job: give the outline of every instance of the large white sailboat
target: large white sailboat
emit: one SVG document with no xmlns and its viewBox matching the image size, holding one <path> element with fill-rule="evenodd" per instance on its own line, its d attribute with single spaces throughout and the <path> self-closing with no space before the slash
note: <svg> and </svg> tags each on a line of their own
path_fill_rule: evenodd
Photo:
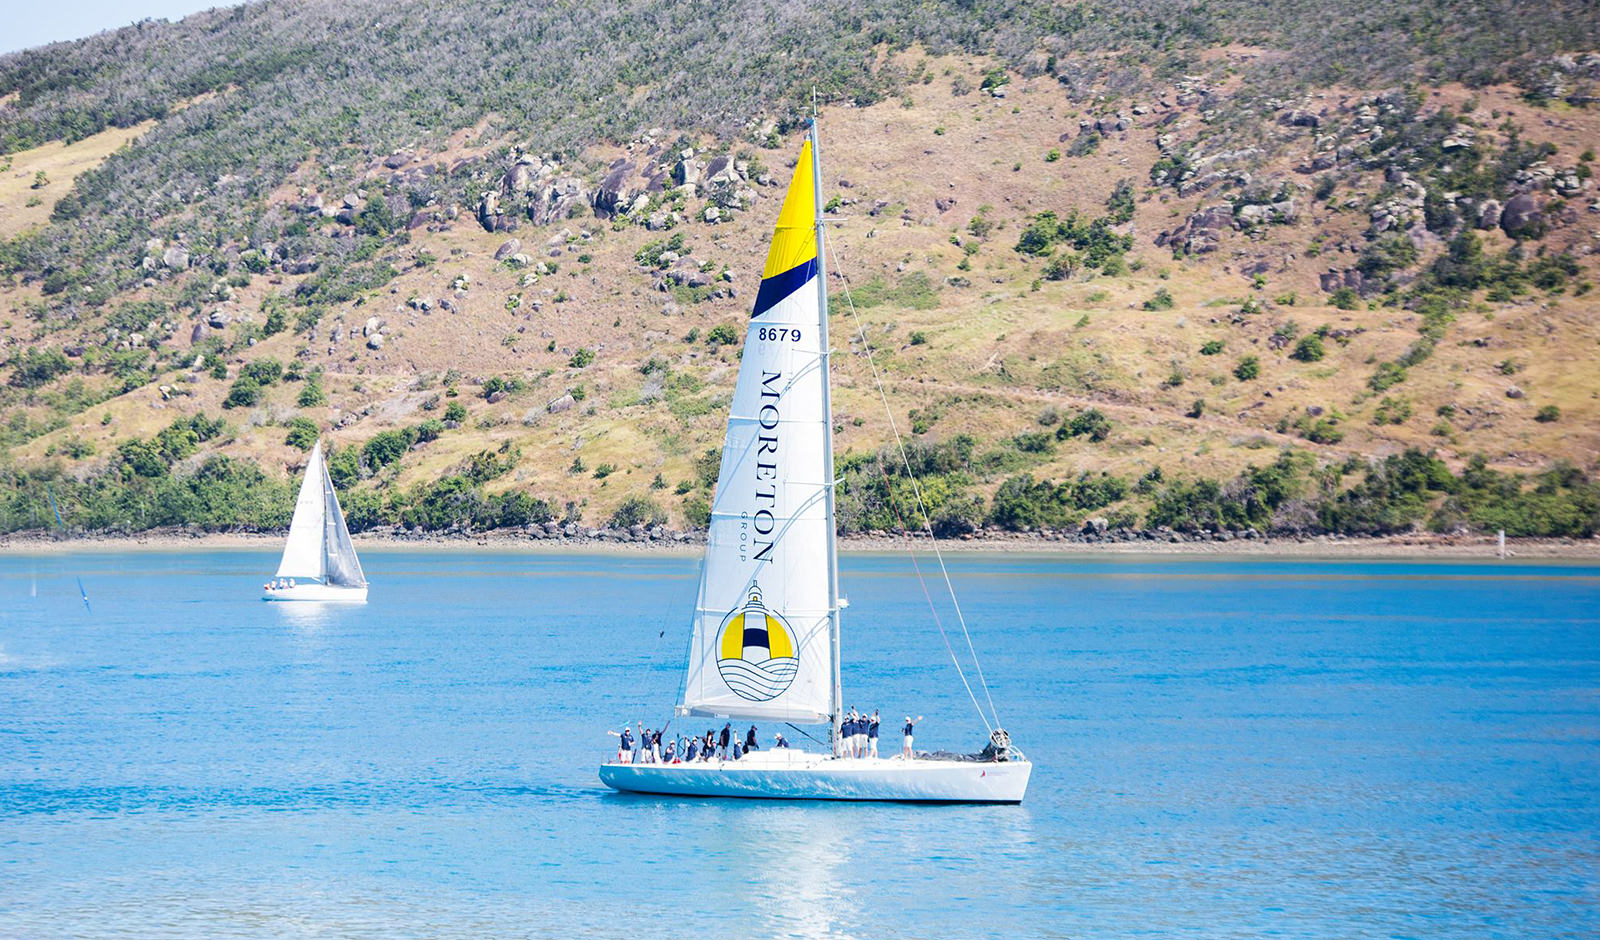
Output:
<svg viewBox="0 0 1600 940">
<path fill-rule="evenodd" d="M 605 762 L 598 771 L 604 784 L 619 790 L 658 794 L 755 798 L 1017 803 L 1023 799 L 1032 765 L 1011 749 L 1004 731 L 994 729 L 983 759 L 839 757 L 843 702 L 839 663 L 840 598 L 837 573 L 826 285 L 823 270 L 823 233 L 815 127 L 803 146 L 778 220 L 749 326 L 728 422 L 693 625 L 693 636 L 680 716 L 830 726 L 830 751 L 818 753 L 790 747 L 753 751 L 736 760 L 714 759 L 675 763 Z"/>
<path fill-rule="evenodd" d="M 335 490 L 329 477 L 319 441 L 312 450 L 298 495 L 287 541 L 275 576 L 264 589 L 263 599 L 270 601 L 329 601 L 366 602 L 369 586 L 352 543 Z"/>
</svg>

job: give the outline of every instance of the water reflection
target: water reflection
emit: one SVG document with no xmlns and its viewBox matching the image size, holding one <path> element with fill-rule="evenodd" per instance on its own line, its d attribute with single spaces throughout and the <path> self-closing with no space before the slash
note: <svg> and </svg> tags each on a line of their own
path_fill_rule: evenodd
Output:
<svg viewBox="0 0 1600 940">
<path fill-rule="evenodd" d="M 331 624 L 340 605 L 327 602 L 312 601 L 265 603 L 282 622 L 298 631 L 318 631 Z"/>
<path fill-rule="evenodd" d="M 731 806 L 724 832 L 734 870 L 745 872 L 755 888 L 746 895 L 763 925 L 755 933 L 810 938 L 834 935 L 834 924 L 857 922 L 860 902 L 846 878 L 851 858 L 849 832 L 842 814 L 829 813 L 819 818 L 811 806 L 785 803 Z"/>
</svg>

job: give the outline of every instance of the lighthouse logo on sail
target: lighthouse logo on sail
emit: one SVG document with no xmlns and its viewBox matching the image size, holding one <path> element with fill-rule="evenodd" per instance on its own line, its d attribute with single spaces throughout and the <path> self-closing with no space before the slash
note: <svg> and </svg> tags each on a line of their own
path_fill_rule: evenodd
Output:
<svg viewBox="0 0 1600 940">
<path fill-rule="evenodd" d="M 793 682 L 799 666 L 792 629 L 780 613 L 765 608 L 758 585 L 752 585 L 748 600 L 744 606 L 729 613 L 720 626 L 720 654 L 717 664 L 719 674 L 730 689 L 743 699 L 759 702 L 769 701 L 783 694 Z"/>
</svg>

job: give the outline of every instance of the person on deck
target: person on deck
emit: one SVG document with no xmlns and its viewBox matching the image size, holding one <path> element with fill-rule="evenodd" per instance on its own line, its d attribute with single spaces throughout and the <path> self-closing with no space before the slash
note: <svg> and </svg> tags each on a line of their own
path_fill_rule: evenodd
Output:
<svg viewBox="0 0 1600 940">
<path fill-rule="evenodd" d="M 775 733 L 775 748 L 786 749 L 790 746 L 782 733 Z"/>
<path fill-rule="evenodd" d="M 663 753 L 663 763 L 673 764 L 677 763 L 676 740 L 668 740 Z"/>
<path fill-rule="evenodd" d="M 757 728 L 753 724 L 749 729 L 746 736 L 744 744 L 744 751 L 748 753 L 759 749 L 757 738 Z"/>
<path fill-rule="evenodd" d="M 630 729 L 625 725 L 621 732 L 613 731 L 607 731 L 608 735 L 620 738 L 619 742 L 617 759 L 619 763 L 632 763 L 632 735 Z"/>
<path fill-rule="evenodd" d="M 922 716 L 918 716 L 914 719 L 907 715 L 903 729 L 904 738 L 903 753 L 902 755 L 906 760 L 913 759 L 914 724 L 923 720 Z"/>
<path fill-rule="evenodd" d="M 730 741 L 732 736 L 731 727 L 731 722 L 728 722 L 721 731 L 719 737 L 718 755 L 719 759 L 728 759 Z"/>
<path fill-rule="evenodd" d="M 868 731 L 869 721 L 867 715 L 863 712 L 856 715 L 856 751 L 858 757 L 863 758 L 868 757 Z"/>
<path fill-rule="evenodd" d="M 653 734 L 651 741 L 652 756 L 653 762 L 658 763 L 662 761 L 662 730 L 658 729 Z"/>
<path fill-rule="evenodd" d="M 698 758 L 700 751 L 700 741 L 699 737 L 689 738 L 685 753 L 686 757 L 686 761 L 692 763 Z"/>
<path fill-rule="evenodd" d="M 875 759 L 879 758 L 878 744 L 880 721 L 879 712 L 875 710 L 868 724 L 868 732 L 869 756 Z"/>
</svg>

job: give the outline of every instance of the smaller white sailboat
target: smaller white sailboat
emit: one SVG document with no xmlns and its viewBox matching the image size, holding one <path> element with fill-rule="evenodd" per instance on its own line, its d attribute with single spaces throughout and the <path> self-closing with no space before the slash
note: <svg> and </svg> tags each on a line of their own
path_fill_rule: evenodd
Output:
<svg viewBox="0 0 1600 940">
<path fill-rule="evenodd" d="M 264 589 L 263 599 L 270 601 L 327 601 L 366 602 L 368 584 L 352 543 L 337 496 L 329 476 L 320 441 L 312 450 L 298 496 L 285 548 L 275 576 Z"/>
</svg>

